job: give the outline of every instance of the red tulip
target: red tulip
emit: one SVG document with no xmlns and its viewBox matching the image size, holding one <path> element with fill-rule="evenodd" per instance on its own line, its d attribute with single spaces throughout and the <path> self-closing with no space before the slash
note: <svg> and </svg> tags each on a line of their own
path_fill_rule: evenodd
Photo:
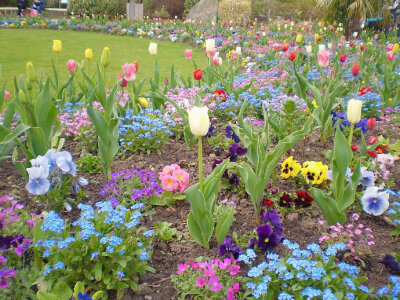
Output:
<svg viewBox="0 0 400 300">
<path fill-rule="evenodd" d="M 355 146 L 351 146 L 351 150 L 353 151 L 357 151 L 358 149 L 359 148 Z"/>
<path fill-rule="evenodd" d="M 352 66 L 352 72 L 353 76 L 355 76 L 359 75 L 360 67 L 361 66 L 356 64 Z"/>
<path fill-rule="evenodd" d="M 323 39 L 322 38 L 320 35 L 317 40 L 317 42 L 319 42 Z"/>
<path fill-rule="evenodd" d="M 194 78 L 197 80 L 201 80 L 202 78 L 202 76 L 203 74 L 201 69 L 198 69 L 194 71 L 193 74 Z"/>
<path fill-rule="evenodd" d="M 376 120 L 377 119 L 370 117 L 372 118 L 369 118 L 367 122 L 367 126 L 368 130 L 373 130 L 375 128 Z"/>
<path fill-rule="evenodd" d="M 340 61 L 343 63 L 346 61 L 347 55 L 344 53 L 343 52 L 340 56 Z"/>
<path fill-rule="evenodd" d="M 388 51 L 387 54 L 387 58 L 389 61 L 393 61 L 395 57 L 394 58 L 394 53 L 392 51 Z"/>
<path fill-rule="evenodd" d="M 290 52 L 289 59 L 292 61 L 294 61 L 296 57 L 296 55 L 293 51 L 291 54 Z"/>
<path fill-rule="evenodd" d="M 286 52 L 288 50 L 289 46 L 286 44 L 284 44 L 282 48 L 283 52 Z"/>
<path fill-rule="evenodd" d="M 365 48 L 364 45 L 360 45 L 360 50 L 363 51 L 364 51 Z"/>
</svg>

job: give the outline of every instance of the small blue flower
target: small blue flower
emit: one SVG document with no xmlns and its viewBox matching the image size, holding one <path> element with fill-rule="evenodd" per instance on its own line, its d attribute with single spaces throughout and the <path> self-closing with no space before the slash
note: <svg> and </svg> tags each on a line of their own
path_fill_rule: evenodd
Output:
<svg viewBox="0 0 400 300">
<path fill-rule="evenodd" d="M 149 254 L 145 251 L 142 251 L 139 255 L 140 260 L 142 260 L 142 261 L 147 259 L 149 258 Z"/>
<path fill-rule="evenodd" d="M 43 273 L 45 276 L 46 276 L 52 272 L 54 270 L 52 269 L 54 268 L 50 267 L 46 269 L 45 269 Z"/>
<path fill-rule="evenodd" d="M 295 298 L 290 294 L 286 292 L 281 292 L 278 296 L 278 300 L 294 300 Z"/>
<path fill-rule="evenodd" d="M 145 232 L 144 231 L 143 235 L 148 238 L 152 236 L 154 232 L 154 230 L 149 230 Z"/>
<path fill-rule="evenodd" d="M 100 252 L 95 251 L 97 252 L 92 252 L 91 254 L 91 258 L 94 259 L 96 259 L 98 257 L 99 253 Z"/>
<path fill-rule="evenodd" d="M 64 268 L 65 267 L 65 263 L 61 261 L 59 262 L 57 262 L 54 266 L 54 270 L 60 270 Z"/>
<path fill-rule="evenodd" d="M 117 271 L 116 273 L 118 278 L 121 279 L 125 276 L 124 272 L 120 271 Z"/>
</svg>

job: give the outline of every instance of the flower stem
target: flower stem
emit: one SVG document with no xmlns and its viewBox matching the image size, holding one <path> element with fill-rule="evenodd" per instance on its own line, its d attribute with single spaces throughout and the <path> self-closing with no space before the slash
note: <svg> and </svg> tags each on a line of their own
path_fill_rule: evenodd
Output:
<svg viewBox="0 0 400 300">
<path fill-rule="evenodd" d="M 203 161 L 202 154 L 202 136 L 198 137 L 198 159 L 199 159 L 198 163 L 199 175 L 200 191 L 202 191 L 203 185 L 203 180 L 204 182 L 203 175 L 203 164 L 202 159 Z"/>
<path fill-rule="evenodd" d="M 349 138 L 349 144 L 351 148 L 352 142 L 354 127 L 355 124 L 353 123 L 351 123 Z"/>
</svg>

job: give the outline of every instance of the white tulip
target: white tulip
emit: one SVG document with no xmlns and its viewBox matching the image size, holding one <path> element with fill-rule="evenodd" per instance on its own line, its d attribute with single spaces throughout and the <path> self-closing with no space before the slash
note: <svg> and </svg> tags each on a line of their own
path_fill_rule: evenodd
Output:
<svg viewBox="0 0 400 300">
<path fill-rule="evenodd" d="M 152 55 L 156 55 L 157 53 L 157 43 L 151 42 L 149 46 L 149 53 Z"/>
<path fill-rule="evenodd" d="M 193 106 L 191 110 L 188 110 L 188 114 L 189 124 L 190 129 L 193 134 L 194 135 L 199 137 L 204 136 L 208 133 L 210 122 L 208 114 L 208 107 L 204 106 L 205 107 L 199 107 Z"/>
<path fill-rule="evenodd" d="M 215 47 L 215 40 L 213 39 L 207 39 L 206 42 L 206 51 L 209 52 L 210 52 L 214 51 Z"/>
</svg>

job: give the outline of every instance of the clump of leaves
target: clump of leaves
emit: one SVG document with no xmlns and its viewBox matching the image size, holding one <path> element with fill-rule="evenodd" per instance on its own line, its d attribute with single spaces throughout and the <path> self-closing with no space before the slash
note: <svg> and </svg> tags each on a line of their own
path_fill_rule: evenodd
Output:
<svg viewBox="0 0 400 300">
<path fill-rule="evenodd" d="M 156 231 L 157 236 L 159 241 L 168 242 L 172 241 L 174 238 L 175 235 L 179 240 L 180 236 L 180 235 L 177 234 L 177 230 L 176 228 L 172 228 L 172 223 L 160 221 L 159 222 L 154 224 Z"/>
</svg>

